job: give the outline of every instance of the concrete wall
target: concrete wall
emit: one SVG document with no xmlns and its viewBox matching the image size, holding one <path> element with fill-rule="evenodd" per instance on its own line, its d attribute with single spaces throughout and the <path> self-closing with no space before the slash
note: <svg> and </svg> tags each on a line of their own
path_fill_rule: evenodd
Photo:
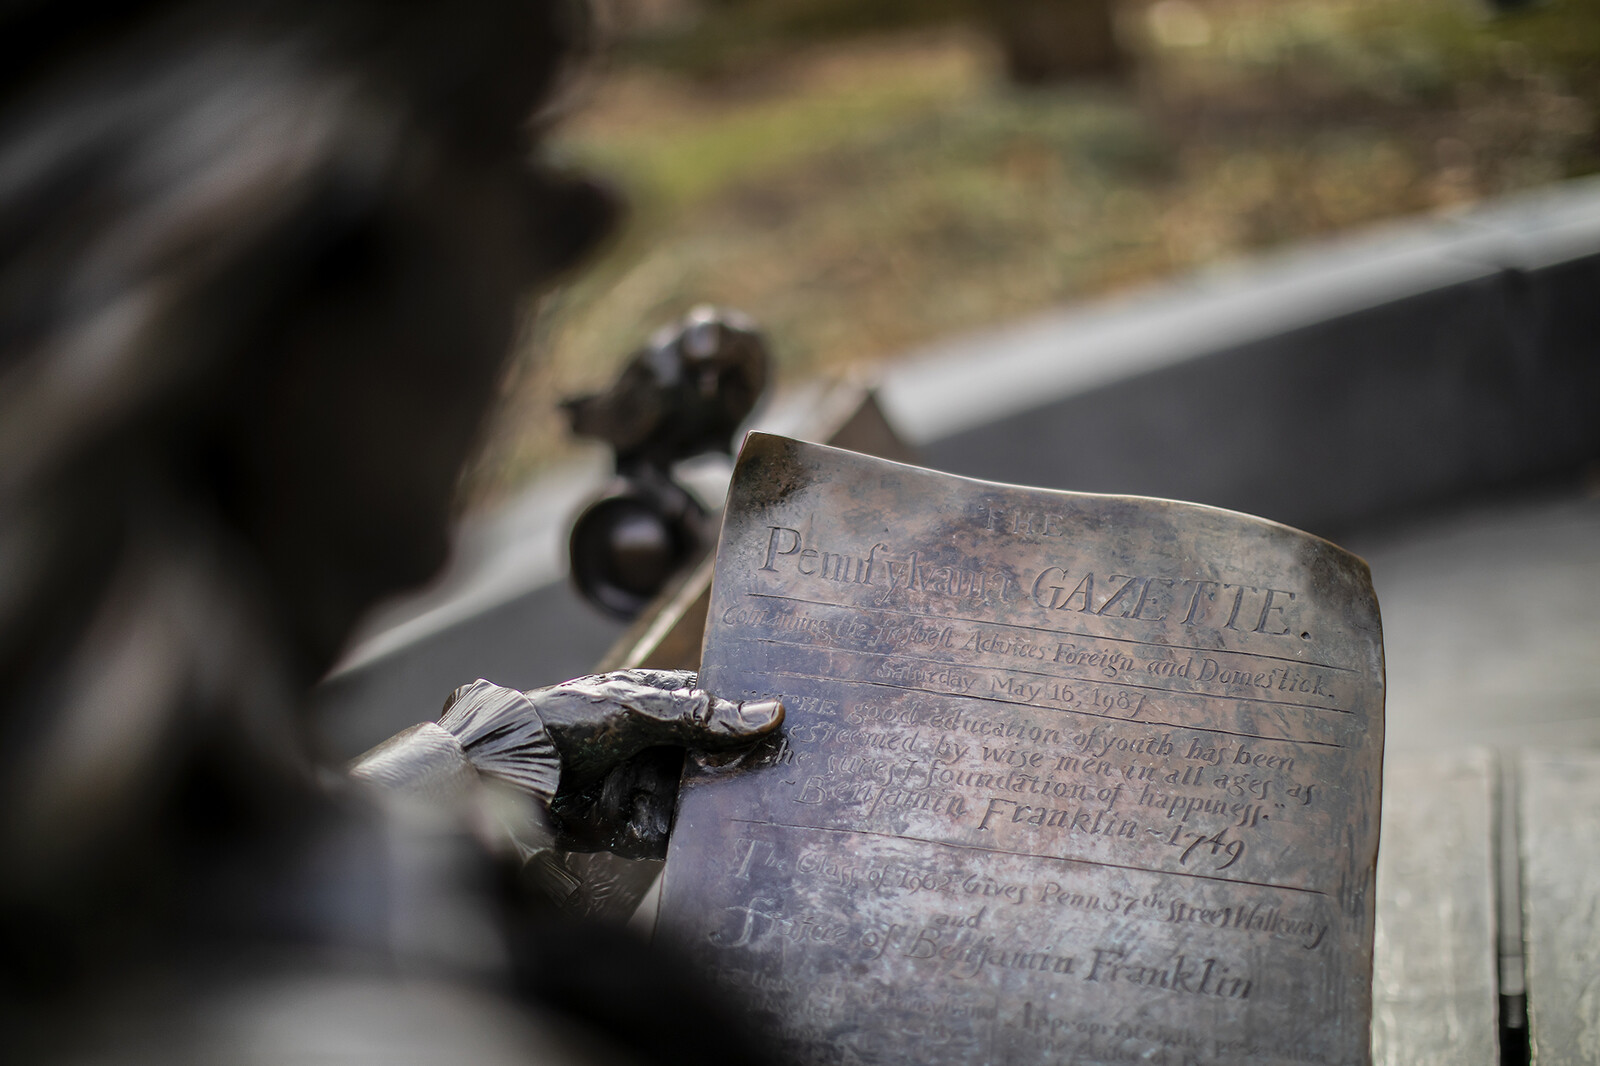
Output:
<svg viewBox="0 0 1600 1066">
<path fill-rule="evenodd" d="M 1507 271 L 1311 324 L 1271 338 L 1199 354 L 1191 360 L 1052 401 L 995 422 L 930 441 L 921 447 L 927 465 L 971 476 L 1063 488 L 1187 499 L 1254 513 L 1322 534 L 1335 536 L 1381 516 L 1438 505 L 1463 494 L 1571 468 L 1600 454 L 1600 364 L 1594 342 L 1600 335 L 1600 256 L 1534 272 Z"/>
</svg>

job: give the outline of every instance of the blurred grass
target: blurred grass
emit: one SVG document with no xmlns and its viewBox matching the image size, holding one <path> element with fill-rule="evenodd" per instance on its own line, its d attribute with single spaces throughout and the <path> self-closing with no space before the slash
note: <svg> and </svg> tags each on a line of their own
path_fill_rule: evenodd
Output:
<svg viewBox="0 0 1600 1066">
<path fill-rule="evenodd" d="M 1477 0 L 1159 0 L 1123 5 L 1127 40 L 1140 59 L 1137 79 L 1122 85 L 1019 91 L 1005 85 L 987 38 L 959 23 L 773 50 L 771 33 L 753 50 L 723 30 L 681 29 L 669 48 L 659 35 L 618 53 L 555 144 L 561 153 L 619 183 L 633 209 L 624 237 L 576 283 L 550 300 L 510 378 L 494 432 L 464 486 L 471 500 L 493 499 L 569 448 L 554 398 L 604 384 L 653 328 L 703 301 L 742 308 L 770 331 L 783 379 L 842 372 L 935 339 L 1224 259 L 1397 216 L 1444 209 L 1600 169 L 1600 1 L 1554 0 L 1517 15 L 1492 18 Z"/>
</svg>

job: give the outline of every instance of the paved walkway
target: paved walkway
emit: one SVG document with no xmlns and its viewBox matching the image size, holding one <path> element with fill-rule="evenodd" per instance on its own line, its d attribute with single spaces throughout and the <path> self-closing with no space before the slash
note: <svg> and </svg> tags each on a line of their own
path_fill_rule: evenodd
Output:
<svg viewBox="0 0 1600 1066">
<path fill-rule="evenodd" d="M 1350 538 L 1346 545 L 1370 563 L 1383 617 L 1387 666 L 1388 750 L 1397 753 L 1481 744 L 1502 748 L 1575 745 L 1600 748 L 1600 494 L 1572 490 L 1473 505 L 1398 529 Z"/>
</svg>

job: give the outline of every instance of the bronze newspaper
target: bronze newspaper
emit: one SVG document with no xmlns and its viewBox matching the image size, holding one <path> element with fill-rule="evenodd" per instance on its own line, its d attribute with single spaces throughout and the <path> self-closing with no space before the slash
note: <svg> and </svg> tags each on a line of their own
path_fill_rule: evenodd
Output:
<svg viewBox="0 0 1600 1066">
<path fill-rule="evenodd" d="M 781 734 L 737 765 L 688 773 L 664 881 L 661 925 L 774 1025 L 789 1052 L 810 1063 L 1367 1063 L 1373 918 L 1383 724 L 1383 660 L 1378 610 L 1364 562 L 1325 541 L 1259 518 L 1174 501 L 1065 493 L 978 482 L 767 435 L 751 435 L 739 460 L 719 549 L 703 660 L 704 685 L 729 698 L 781 694 L 790 710 Z"/>
</svg>

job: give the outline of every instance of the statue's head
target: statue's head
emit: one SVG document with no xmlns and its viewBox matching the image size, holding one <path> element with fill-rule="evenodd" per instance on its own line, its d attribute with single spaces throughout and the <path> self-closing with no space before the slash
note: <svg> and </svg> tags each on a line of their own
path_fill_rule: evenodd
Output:
<svg viewBox="0 0 1600 1066">
<path fill-rule="evenodd" d="M 3 892 L 43 899 L 110 844 L 137 853 L 201 747 L 240 781 L 284 733 L 285 694 L 326 670 L 359 614 L 377 599 L 425 579 L 443 562 L 450 499 L 513 337 L 520 305 L 594 244 L 614 213 L 605 194 L 538 161 L 540 117 L 585 29 L 567 0 L 284 0 L 121 3 L 92 20 L 76 5 L 19 0 L 0 6 L 0 369 L 0 814 L 0 847 L 40 881 Z"/>
<path fill-rule="evenodd" d="M 202 2 L 124 4 L 114 20 L 91 24 L 66 4 L 10 5 L 0 155 L 0 215 L 10 256 L 1 270 L 0 463 L 8 526 L 18 506 L 51 525 L 48 535 L 21 545 L 42 581 L 31 611 L 55 611 L 64 575 L 105 564 L 148 508 L 181 509 L 186 521 L 213 522 L 232 561 L 252 569 L 303 680 L 327 666 L 359 612 L 376 598 L 424 579 L 442 562 L 448 501 L 511 342 L 519 303 L 593 244 L 612 214 L 603 194 L 538 162 L 539 106 L 549 98 L 584 28 L 576 4 L 564 2 L 269 2 L 235 5 Z M 32 528 L 4 530 L 8 542 L 34 535 Z"/>
</svg>

